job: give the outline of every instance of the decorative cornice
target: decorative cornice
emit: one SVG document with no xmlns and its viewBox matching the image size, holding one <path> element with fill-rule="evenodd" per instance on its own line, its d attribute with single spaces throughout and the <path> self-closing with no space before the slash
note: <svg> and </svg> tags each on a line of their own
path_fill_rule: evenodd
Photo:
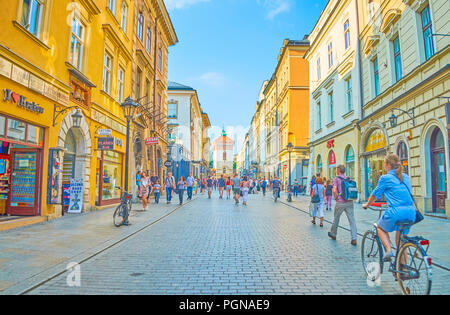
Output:
<svg viewBox="0 0 450 315">
<path fill-rule="evenodd" d="M 108 35 L 109 37 L 114 43 L 117 47 L 119 47 L 124 56 L 130 61 L 134 59 L 133 58 L 131 54 L 120 38 L 119 38 L 111 25 L 112 24 L 104 24 L 103 23 L 102 28 L 107 36 Z"/>
<path fill-rule="evenodd" d="M 84 7 L 85 7 L 89 14 L 93 15 L 97 15 L 101 13 L 101 11 L 97 6 L 93 0 L 79 0 Z"/>
<path fill-rule="evenodd" d="M 363 50 L 366 56 L 370 55 L 371 53 L 379 42 L 380 40 L 380 35 L 375 35 L 367 37 L 363 47 Z"/>
<path fill-rule="evenodd" d="M 380 31 L 385 34 L 389 34 L 391 27 L 395 25 L 395 24 L 400 18 L 402 14 L 402 11 L 398 9 L 391 9 L 384 15 L 381 26 L 380 27 Z"/>
</svg>

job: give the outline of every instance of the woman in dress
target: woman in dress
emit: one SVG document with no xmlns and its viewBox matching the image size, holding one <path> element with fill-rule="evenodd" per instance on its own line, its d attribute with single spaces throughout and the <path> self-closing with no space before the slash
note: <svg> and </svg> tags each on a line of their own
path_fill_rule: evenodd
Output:
<svg viewBox="0 0 450 315">
<path fill-rule="evenodd" d="M 150 190 L 151 184 L 150 180 L 147 176 L 146 172 L 142 172 L 141 176 L 140 187 L 140 195 L 142 198 L 143 211 L 145 211 L 147 210 L 148 200 L 149 188 Z"/>
<path fill-rule="evenodd" d="M 389 207 L 377 223 L 377 232 L 386 250 L 382 260 L 389 261 L 394 255 L 392 251 L 392 247 L 389 234 L 391 232 L 396 231 L 396 245 L 400 236 L 399 229 L 396 223 L 400 221 L 409 221 L 414 223 L 416 219 L 416 210 L 414 204 L 414 200 L 411 193 L 412 190 L 410 178 L 407 174 L 403 173 L 403 167 L 398 156 L 394 154 L 388 154 L 384 161 L 384 168 L 387 174 L 380 177 L 379 181 L 376 188 L 372 193 L 367 203 L 362 206 L 366 209 L 377 200 L 381 200 L 384 195 Z M 409 233 L 409 228 L 404 231 L 405 236 Z"/>
<path fill-rule="evenodd" d="M 243 200 L 243 205 L 247 205 L 248 196 L 250 184 L 247 177 L 245 176 L 242 181 L 241 183 L 241 187 Z"/>
</svg>

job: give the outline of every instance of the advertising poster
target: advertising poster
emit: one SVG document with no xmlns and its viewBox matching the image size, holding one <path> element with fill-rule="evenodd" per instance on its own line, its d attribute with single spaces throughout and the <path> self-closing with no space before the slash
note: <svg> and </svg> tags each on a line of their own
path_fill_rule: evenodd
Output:
<svg viewBox="0 0 450 315">
<path fill-rule="evenodd" d="M 71 213 L 81 213 L 83 205 L 83 184 L 82 180 L 74 179 L 72 179 L 71 182 L 69 191 L 70 193 L 70 200 L 68 212 Z"/>
</svg>

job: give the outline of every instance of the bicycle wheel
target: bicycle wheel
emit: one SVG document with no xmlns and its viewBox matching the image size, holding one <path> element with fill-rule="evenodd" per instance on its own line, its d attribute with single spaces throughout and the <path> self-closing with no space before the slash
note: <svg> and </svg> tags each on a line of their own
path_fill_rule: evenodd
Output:
<svg viewBox="0 0 450 315">
<path fill-rule="evenodd" d="M 401 272 L 394 273 L 403 295 L 430 295 L 432 280 L 431 278 L 432 274 L 431 265 L 430 265 L 425 252 L 421 247 L 416 244 L 411 242 L 408 242 L 402 245 L 398 253 L 396 261 L 396 270 Z"/>
<path fill-rule="evenodd" d="M 113 216 L 113 220 L 114 224 L 116 227 L 120 227 L 123 223 L 124 219 L 123 217 L 124 213 L 124 205 L 120 204 L 116 209 Z"/>
<path fill-rule="evenodd" d="M 382 259 L 382 247 L 378 238 L 374 231 L 368 231 L 364 234 L 361 246 L 361 255 L 363 267 L 370 281 L 374 281 L 378 279 L 381 275 L 383 266 Z"/>
</svg>

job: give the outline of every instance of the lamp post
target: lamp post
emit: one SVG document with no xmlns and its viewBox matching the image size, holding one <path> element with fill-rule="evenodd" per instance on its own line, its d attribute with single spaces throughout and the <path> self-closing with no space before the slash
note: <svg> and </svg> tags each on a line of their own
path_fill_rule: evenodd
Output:
<svg viewBox="0 0 450 315">
<path fill-rule="evenodd" d="M 128 193 L 129 185 L 129 149 L 130 143 L 129 139 L 130 135 L 130 122 L 131 120 L 134 116 L 135 111 L 138 106 L 138 104 L 130 97 L 129 97 L 120 105 L 123 109 L 124 115 L 127 121 L 126 143 L 126 147 L 125 170 L 125 187 L 124 192 Z"/>
<path fill-rule="evenodd" d="M 291 175 L 291 153 L 293 152 L 293 148 L 294 148 L 293 144 L 291 142 L 287 145 L 287 149 L 289 154 L 289 177 L 288 194 L 288 202 L 292 202 L 292 198 Z"/>
</svg>

